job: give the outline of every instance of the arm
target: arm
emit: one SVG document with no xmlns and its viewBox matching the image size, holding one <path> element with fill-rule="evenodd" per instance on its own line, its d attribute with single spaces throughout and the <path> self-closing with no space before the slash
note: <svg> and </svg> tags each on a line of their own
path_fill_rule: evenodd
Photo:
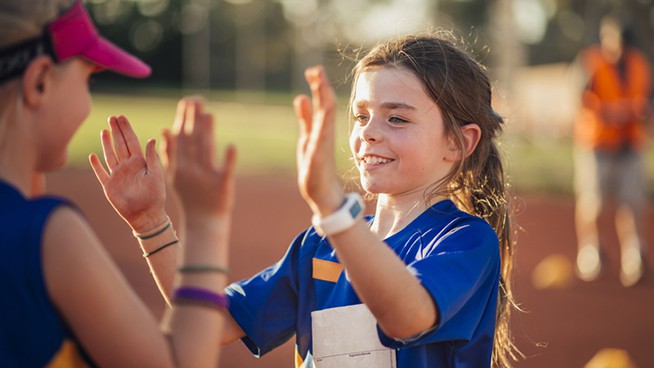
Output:
<svg viewBox="0 0 654 368">
<path fill-rule="evenodd" d="M 434 326 L 438 319 L 437 309 L 430 295 L 415 276 L 410 273 L 406 266 L 389 247 L 373 235 L 363 221 L 359 220 L 355 225 L 348 229 L 329 237 L 330 243 L 348 272 L 352 285 L 360 298 L 368 307 L 376 318 L 380 328 L 388 335 L 395 338 L 405 338 L 413 336 Z M 300 135 L 297 152 L 298 164 L 298 180 L 301 194 L 314 213 L 324 217 L 332 213 L 342 204 L 343 196 L 341 187 L 337 179 L 334 157 L 335 127 L 335 99 L 333 91 L 322 68 L 310 68 L 305 74 L 312 93 L 312 105 L 307 96 L 298 96 L 294 102 L 296 114 L 300 123 Z"/>
<path fill-rule="evenodd" d="M 138 139 L 127 119 L 123 117 L 110 117 L 109 122 L 111 132 L 104 130 L 101 136 L 104 155 L 108 170 L 105 170 L 96 154 L 90 155 L 90 162 L 108 200 L 123 219 L 128 223 L 135 233 L 148 234 L 168 220 L 165 208 L 166 195 L 164 174 L 157 158 L 154 141 L 149 141 L 146 146 L 146 154 L 143 156 Z M 178 245 L 168 247 L 146 258 L 149 267 L 162 295 L 168 304 L 173 288 L 174 273 L 183 248 Z M 170 175 L 175 169 L 172 147 L 175 143 L 174 135 L 179 134 L 182 123 L 186 118 L 186 105 L 192 100 L 183 100 L 179 102 L 173 134 L 167 134 L 162 155 L 162 159 Z M 143 253 L 151 252 L 167 242 L 176 235 L 171 230 L 165 234 L 140 242 Z M 223 344 L 245 335 L 230 315 L 226 313 L 226 319 Z M 204 114 L 193 114 L 193 120 Z M 208 129 L 205 124 L 201 129 Z M 214 135 L 207 135 L 210 139 Z"/>
<path fill-rule="evenodd" d="M 169 367 L 173 366 L 173 359 L 165 340 L 157 326 L 157 322 L 147 308 L 133 291 L 104 250 L 87 223 L 72 209 L 64 207 L 55 211 L 47 223 L 43 241 L 43 260 L 44 274 L 48 292 L 54 303 L 96 363 L 102 366 L 136 366 Z"/>
<path fill-rule="evenodd" d="M 137 137 L 126 118 L 111 116 L 109 120 L 110 131 L 104 129 L 101 133 L 101 141 L 108 170 L 103 167 L 98 156 L 93 153 L 88 157 L 98 180 L 101 184 L 106 197 L 114 209 L 129 225 L 135 233 L 146 233 L 168 221 L 165 205 L 166 201 L 165 179 L 155 151 L 155 140 L 150 140 L 146 146 L 146 156 L 142 151 Z M 158 287 L 167 303 L 172 289 L 174 272 L 180 247 L 176 246 L 157 253 L 156 257 L 148 257 L 147 262 Z M 159 238 L 141 245 L 144 253 L 149 252 L 164 244 L 157 243 Z"/>
<path fill-rule="evenodd" d="M 55 210 L 45 228 L 43 244 L 44 271 L 47 287 L 53 301 L 91 356 L 99 365 L 168 367 L 172 366 L 215 367 L 219 359 L 218 345 L 221 340 L 226 311 L 191 303 L 178 304 L 176 298 L 166 313 L 161 331 L 152 315 L 131 289 L 104 251 L 88 225 L 71 209 L 64 207 Z M 188 242 L 181 255 L 182 265 L 212 265 L 225 268 L 228 260 L 228 244 L 234 196 L 235 149 L 227 148 L 224 164 L 219 166 L 214 163 L 212 125 L 211 115 L 201 113 L 201 104 L 189 103 L 185 105 L 187 119 L 183 122 L 181 131 L 175 135 L 167 134 L 166 139 L 170 147 L 168 159 L 173 163 L 171 177 L 180 199 L 181 209 L 186 218 L 185 230 Z M 176 273 L 174 284 L 180 287 L 202 288 L 214 294 L 221 294 L 227 283 L 227 277 L 224 272 L 205 271 L 197 273 Z M 127 144 L 124 160 L 128 160 L 135 149 Z M 100 175 L 101 182 L 107 182 L 108 178 Z M 152 152 L 153 147 L 150 143 L 148 149 Z"/>
<path fill-rule="evenodd" d="M 203 112 L 203 101 L 197 98 L 181 99 L 177 109 L 177 117 L 172 132 L 164 131 L 165 145 L 163 157 L 167 171 L 170 175 L 172 184 L 178 194 L 185 221 L 185 244 L 203 244 L 207 242 L 227 242 L 231 225 L 231 216 L 234 204 L 234 172 L 236 156 L 236 149 L 230 145 L 225 152 L 225 162 L 221 168 L 214 164 L 213 115 Z M 183 264 L 206 264 L 207 260 L 216 257 L 227 263 L 228 257 L 225 247 L 220 249 L 204 247 L 202 252 L 194 252 L 184 251 Z M 244 333 L 229 313 L 225 312 L 221 343 L 225 344 L 244 336 Z M 185 275 L 191 282 L 201 282 L 201 285 L 209 288 L 219 286 L 222 291 L 227 285 L 226 275 L 222 274 L 220 280 L 196 280 L 196 274 Z M 181 319 L 177 321 L 173 319 L 171 323 L 187 323 Z"/>
<path fill-rule="evenodd" d="M 176 307 L 167 311 L 168 319 L 175 324 L 163 330 L 169 330 L 170 339 L 166 339 L 155 318 L 134 292 L 106 253 L 88 225 L 75 211 L 65 207 L 55 211 L 48 222 L 44 235 L 43 246 L 44 274 L 48 291 L 54 303 L 92 358 L 100 366 L 130 366 L 149 367 L 200 366 L 215 367 L 219 358 L 217 346 L 220 341 L 224 315 L 214 310 L 194 307 Z M 224 235 L 200 229 L 188 229 L 198 235 L 194 240 L 203 241 L 199 245 L 211 244 L 211 248 L 219 249 L 218 253 L 224 253 L 226 246 Z M 210 281 L 214 290 L 219 291 L 225 286 L 225 275 L 197 275 L 194 280 L 181 278 L 177 281 L 183 285 L 206 286 L 202 282 Z M 198 252 L 198 247 L 188 246 L 186 253 L 192 256 Z M 205 261 L 224 262 L 217 254 Z M 217 230 L 221 232 L 225 229 L 216 225 Z"/>
</svg>

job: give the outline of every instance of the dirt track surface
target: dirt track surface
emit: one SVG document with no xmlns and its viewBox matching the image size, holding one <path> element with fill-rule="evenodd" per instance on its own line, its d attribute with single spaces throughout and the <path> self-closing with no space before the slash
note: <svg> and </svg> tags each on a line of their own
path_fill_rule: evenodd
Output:
<svg viewBox="0 0 654 368">
<path fill-rule="evenodd" d="M 561 288 L 536 289 L 531 285 L 532 270 L 547 256 L 560 253 L 570 261 L 574 260 L 575 246 L 572 201 L 568 198 L 528 198 L 522 198 L 518 206 L 517 220 L 521 228 L 516 266 L 515 288 L 517 299 L 525 313 L 514 313 L 513 330 L 517 342 L 527 356 L 517 367 L 582 367 L 601 348 L 626 349 L 637 367 L 654 367 L 654 275 L 648 274 L 640 284 L 627 290 L 618 281 L 619 255 L 611 220 L 608 216 L 603 219 L 603 230 L 610 243 L 606 249 L 608 257 L 607 270 L 599 281 L 589 283 L 573 280 Z M 237 207 L 234 218 L 230 264 L 233 281 L 247 277 L 278 260 L 296 234 L 309 225 L 310 212 L 298 194 L 294 177 L 264 177 L 248 176 L 238 178 Z M 162 315 L 164 305 L 128 226 L 117 216 L 106 202 L 100 187 L 90 170 L 65 170 L 48 176 L 48 193 L 69 197 L 80 207 L 126 277 L 156 316 Z M 260 359 L 254 359 L 241 342 L 235 342 L 223 348 L 221 368 L 242 367 L 293 367 L 293 340 Z M 654 212 L 650 206 L 647 223 L 654 224 Z M 654 230 L 650 228 L 646 240 L 654 239 Z M 171 214 L 175 221 L 175 208 L 171 205 Z M 648 262 L 652 266 L 654 257 L 650 254 Z"/>
</svg>

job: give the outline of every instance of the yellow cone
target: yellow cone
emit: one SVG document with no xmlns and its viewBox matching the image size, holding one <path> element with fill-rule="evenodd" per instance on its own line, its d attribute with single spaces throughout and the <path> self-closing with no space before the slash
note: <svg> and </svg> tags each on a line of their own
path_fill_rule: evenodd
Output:
<svg viewBox="0 0 654 368">
<path fill-rule="evenodd" d="M 627 351 L 622 349 L 609 348 L 605 348 L 598 351 L 595 355 L 583 368 L 636 368 L 636 366 L 631 359 Z"/>
<path fill-rule="evenodd" d="M 537 289 L 556 288 L 565 288 L 569 286 L 573 279 L 573 274 L 572 265 L 568 258 L 560 254 L 554 254 L 544 258 L 534 269 L 532 273 L 532 286 Z"/>
</svg>

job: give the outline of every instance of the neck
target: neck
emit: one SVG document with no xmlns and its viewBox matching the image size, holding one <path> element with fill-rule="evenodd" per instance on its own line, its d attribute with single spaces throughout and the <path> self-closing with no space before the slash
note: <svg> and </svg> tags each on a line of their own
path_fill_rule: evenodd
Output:
<svg viewBox="0 0 654 368">
<path fill-rule="evenodd" d="M 0 180 L 4 181 L 15 187 L 25 196 L 30 196 L 32 191 L 32 179 L 34 172 L 33 170 L 26 170 L 22 167 L 8 163 L 11 159 L 3 155 L 0 161 Z"/>
<path fill-rule="evenodd" d="M 429 207 L 424 198 L 415 196 L 407 197 L 383 195 L 379 195 L 377 202 L 374 220 L 371 226 L 371 231 L 380 239 L 384 239 L 400 231 L 419 216 Z M 446 197 L 438 197 L 433 199 L 433 203 L 438 203 Z"/>
<path fill-rule="evenodd" d="M 11 121 L 3 121 L 3 133 L 0 140 L 0 179 L 9 183 L 20 191 L 23 195 L 28 196 L 32 193 L 32 181 L 36 170 L 35 168 L 34 151 L 30 149 L 33 145 L 26 136 L 22 128 Z"/>
</svg>

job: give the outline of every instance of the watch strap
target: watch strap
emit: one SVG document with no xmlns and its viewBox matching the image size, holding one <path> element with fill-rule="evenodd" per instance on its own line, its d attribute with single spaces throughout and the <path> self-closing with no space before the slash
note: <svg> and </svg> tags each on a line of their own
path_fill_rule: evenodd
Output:
<svg viewBox="0 0 654 368">
<path fill-rule="evenodd" d="M 364 208 L 364 202 L 361 196 L 357 193 L 348 193 L 343 203 L 339 209 L 333 213 L 325 217 L 321 217 L 314 214 L 312 217 L 312 223 L 317 232 L 322 236 L 331 235 L 345 230 L 351 227 L 357 220 L 363 216 Z"/>
</svg>

